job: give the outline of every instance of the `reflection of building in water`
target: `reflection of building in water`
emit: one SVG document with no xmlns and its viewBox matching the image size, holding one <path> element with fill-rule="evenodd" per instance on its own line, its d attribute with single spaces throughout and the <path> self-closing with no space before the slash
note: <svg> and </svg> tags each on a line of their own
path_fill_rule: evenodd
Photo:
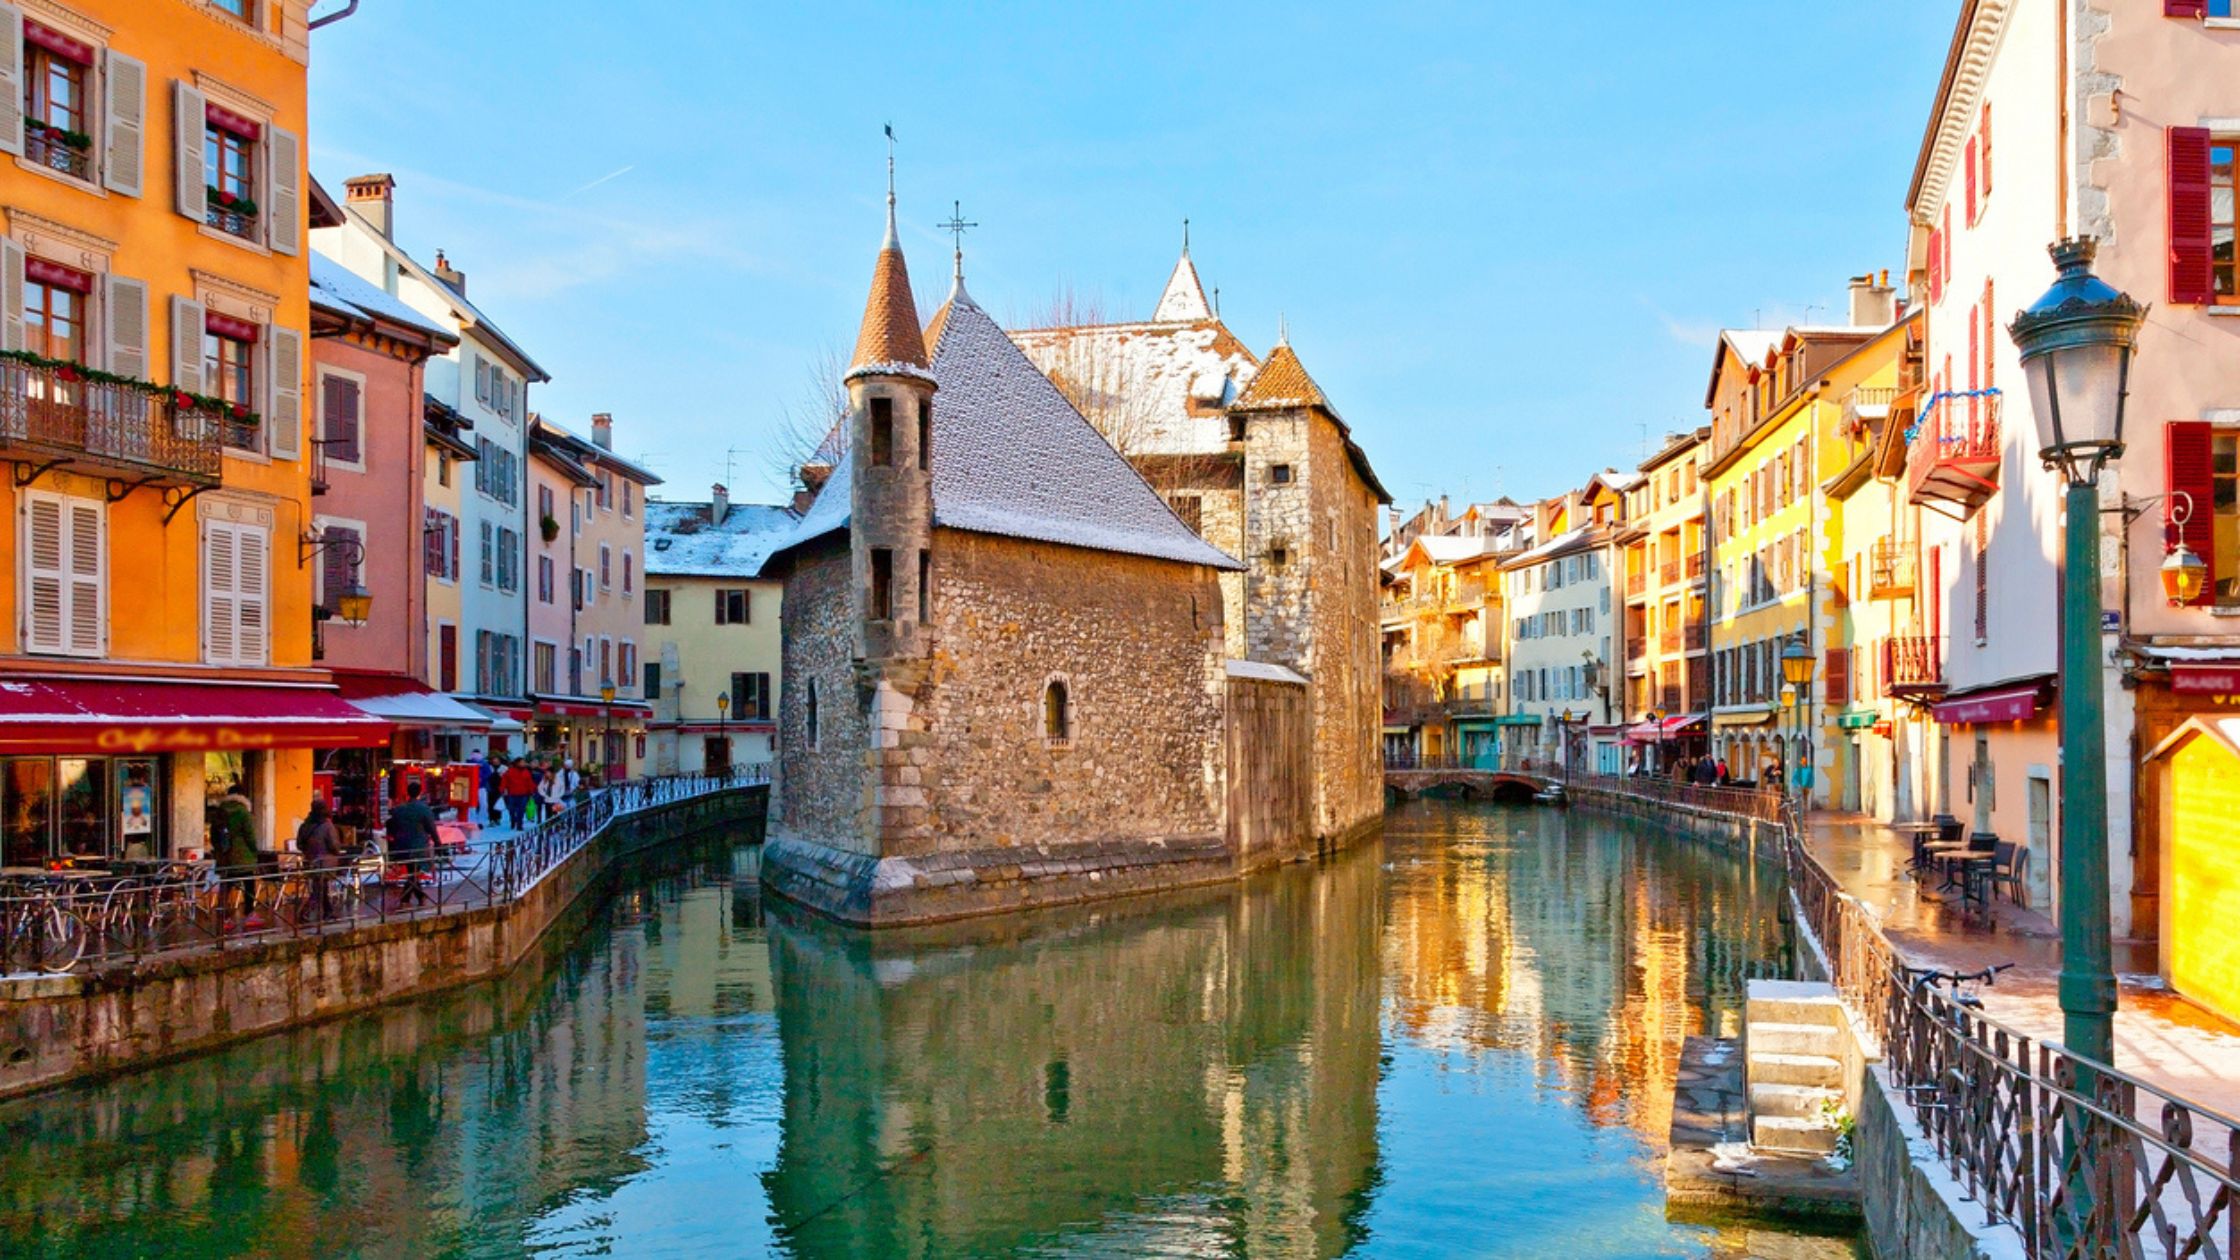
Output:
<svg viewBox="0 0 2240 1260">
<path fill-rule="evenodd" d="M 1377 852 L 1347 854 L 1322 871 L 1292 868 L 1231 888 L 869 939 L 794 915 L 770 927 L 786 1079 L 779 1159 L 765 1180 L 782 1238 L 800 1255 L 1004 1254 L 1054 1235 L 1095 1238 L 1130 1253 L 1169 1249 L 1333 1256 L 1353 1245 L 1374 1176 L 1377 1077 Z"/>
<path fill-rule="evenodd" d="M 1572 828 L 1555 812 L 1503 812 L 1471 816 L 1482 833 L 1417 845 L 1395 842 L 1385 957 L 1396 1034 L 1426 1048 L 1465 1053 L 1525 1054 L 1546 1087 L 1577 1097 L 1587 1117 L 1599 1125 L 1627 1125 L 1660 1144 L 1666 1135 L 1681 1043 L 1692 1032 L 1735 1032 L 1744 978 L 1780 956 L 1774 889 L 1724 851 L 1668 839 L 1628 835 L 1602 824 Z"/>
<path fill-rule="evenodd" d="M 0 1255 L 20 1236 L 40 1236 L 56 1253 L 326 1255 L 349 1249 L 339 1234 L 393 1254 L 510 1253 L 519 1249 L 522 1224 L 575 1197 L 592 1203 L 648 1166 L 648 1016 L 683 1005 L 721 1009 L 732 995 L 751 994 L 768 1010 L 768 962 L 761 942 L 738 939 L 730 888 L 709 886 L 683 896 L 670 884 L 621 893 L 619 927 L 577 945 L 556 939 L 543 967 L 532 961 L 504 981 L 395 1007 L 72 1091 L 69 1105 L 21 1105 L 7 1114 L 9 1141 L 0 1145 Z"/>
</svg>

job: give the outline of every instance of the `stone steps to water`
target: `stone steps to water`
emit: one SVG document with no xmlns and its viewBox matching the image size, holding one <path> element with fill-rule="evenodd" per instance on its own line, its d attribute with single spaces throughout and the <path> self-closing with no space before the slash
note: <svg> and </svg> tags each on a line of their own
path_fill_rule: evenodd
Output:
<svg viewBox="0 0 2240 1260">
<path fill-rule="evenodd" d="M 1786 1054 L 1762 1053 L 1748 1056 L 1747 1077 L 1750 1085 L 1789 1085 L 1841 1089 L 1843 1066 L 1838 1058 L 1820 1054 Z"/>
<path fill-rule="evenodd" d="M 1751 1059 L 1767 1054 L 1838 1056 L 1841 1052 L 1843 1031 L 1839 1026 L 1819 1023 L 1795 1024 L 1776 1022 L 1758 1022 L 1754 1017 L 1746 1027 L 1746 1043 Z"/>
<path fill-rule="evenodd" d="M 1839 1135 L 1835 1129 L 1818 1120 L 1784 1116 L 1759 1115 L 1754 1117 L 1752 1129 L 1753 1145 L 1761 1149 L 1803 1154 L 1824 1155 L 1834 1151 Z"/>
<path fill-rule="evenodd" d="M 1753 991 L 1748 1001 L 1748 1019 L 1754 1023 L 1759 1021 L 1792 1025 L 1818 1025 L 1841 1029 L 1847 1022 L 1845 1010 L 1840 1001 L 1832 997 L 1804 995 L 1762 996 Z"/>
<path fill-rule="evenodd" d="M 1845 1096 L 1840 1088 L 1817 1085 L 1789 1084 L 1752 1084 L 1748 1089 L 1751 1115 L 1821 1120 L 1828 1104 L 1841 1105 Z"/>
</svg>

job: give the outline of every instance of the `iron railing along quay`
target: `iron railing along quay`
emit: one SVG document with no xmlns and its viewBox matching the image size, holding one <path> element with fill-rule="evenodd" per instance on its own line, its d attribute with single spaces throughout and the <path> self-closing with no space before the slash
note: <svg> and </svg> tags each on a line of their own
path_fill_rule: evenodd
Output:
<svg viewBox="0 0 2240 1260">
<path fill-rule="evenodd" d="M 382 923 L 454 913 L 517 901 L 622 816 L 730 789 L 768 782 L 766 766 L 742 766 L 726 771 L 645 778 L 591 791 L 581 803 L 517 835 L 432 856 L 417 872 L 403 869 L 378 852 L 345 857 L 330 868 L 270 867 L 255 874 L 221 876 L 205 865 L 167 864 L 144 875 L 60 870 L 30 880 L 18 879 L 0 900 L 0 974 L 59 973 L 166 955 L 245 946 L 280 939 L 344 932 Z"/>
<path fill-rule="evenodd" d="M 1937 1157 L 1988 1223 L 2014 1228 L 2031 1260 L 2146 1260 L 2150 1257 L 2240 1257 L 2240 1119 L 2000 1022 L 1937 988 L 1911 985 L 1902 958 L 1867 910 L 1808 852 L 1798 800 L 1780 794 L 1597 776 L 1574 783 L 1781 823 L 1785 865 L 1800 925 L 1808 930 L 1832 981 L 1881 1046 L 1882 1064 L 1909 1102 Z"/>
</svg>

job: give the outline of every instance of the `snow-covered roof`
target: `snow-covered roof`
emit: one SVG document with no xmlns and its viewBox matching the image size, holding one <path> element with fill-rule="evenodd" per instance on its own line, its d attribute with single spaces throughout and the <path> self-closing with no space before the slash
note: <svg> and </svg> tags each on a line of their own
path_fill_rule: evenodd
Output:
<svg viewBox="0 0 2240 1260">
<path fill-rule="evenodd" d="M 1304 685 L 1308 682 L 1307 678 L 1285 667 L 1276 664 L 1237 659 L 1228 659 L 1224 661 L 1226 676 Z"/>
<path fill-rule="evenodd" d="M 1779 346 L 1784 335 L 1784 330 L 1746 329 L 1725 329 L 1720 334 L 1723 341 L 1733 348 L 1739 358 L 1753 365 L 1761 365 L 1772 351 Z"/>
<path fill-rule="evenodd" d="M 1208 320 L 1213 313 L 1188 252 L 1185 248 L 1154 310 L 1153 320 L 1161 322 Z"/>
<path fill-rule="evenodd" d="M 1594 526 L 1583 526 L 1559 535 L 1540 545 L 1517 556 L 1502 565 L 1502 569 L 1513 569 L 1560 557 L 1586 548 L 1593 540 L 1592 535 L 1596 532 Z"/>
<path fill-rule="evenodd" d="M 645 572 L 650 576 L 757 577 L 769 556 L 787 539 L 798 519 L 786 506 L 731 503 L 721 523 L 713 521 L 712 503 L 650 500 L 645 503 Z"/>
<path fill-rule="evenodd" d="M 1159 558 L 1229 570 L 1245 567 L 1185 526 L 1157 493 L 958 284 L 946 306 L 932 368 L 939 390 L 934 415 L 933 508 L 937 526 Z M 781 546 L 795 546 L 847 526 L 852 450 L 843 454 L 826 487 Z"/>
<path fill-rule="evenodd" d="M 409 328 L 448 344 L 456 344 L 457 338 L 450 331 L 435 324 L 405 303 L 360 277 L 338 262 L 315 250 L 310 257 L 311 300 L 315 304 L 344 315 L 356 315 Z"/>
<path fill-rule="evenodd" d="M 1234 400 L 1243 382 L 1257 371 L 1260 361 L 1216 318 L 1185 322 L 1153 322 L 1014 330 L 1009 337 L 1040 370 L 1061 384 L 1105 434 L 1132 454 L 1219 454 L 1225 452 L 1230 428 L 1220 409 Z"/>
<path fill-rule="evenodd" d="M 1403 562 L 1410 551 L 1420 549 L 1431 563 L 1450 565 L 1492 554 L 1502 550 L 1495 536 L 1418 535 L 1395 560 Z"/>
<path fill-rule="evenodd" d="M 452 309 L 453 315 L 493 347 L 513 356 L 525 374 L 540 382 L 549 382 L 551 376 L 480 309 L 462 293 L 433 274 L 355 209 L 344 203 L 341 207 L 350 225 L 348 229 L 323 229 L 356 231 L 373 244 L 377 250 L 395 260 L 402 271 L 411 276 Z"/>
</svg>

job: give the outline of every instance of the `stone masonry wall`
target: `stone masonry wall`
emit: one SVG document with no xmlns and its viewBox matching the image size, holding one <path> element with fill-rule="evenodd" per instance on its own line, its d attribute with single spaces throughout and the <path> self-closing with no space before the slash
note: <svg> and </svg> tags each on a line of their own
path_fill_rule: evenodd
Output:
<svg viewBox="0 0 2240 1260">
<path fill-rule="evenodd" d="M 1219 838 L 1224 771 L 1221 598 L 1214 572 L 1164 561 L 949 530 L 935 531 L 934 654 L 930 679 L 919 704 L 926 730 L 919 765 L 925 808 L 919 835 L 899 851 L 907 855 L 1134 838 Z M 1070 738 L 1058 743 L 1044 739 L 1043 691 L 1052 678 L 1065 681 L 1071 707 Z"/>
<path fill-rule="evenodd" d="M 1132 460 L 1138 470 L 1171 504 L 1182 498 L 1195 498 L 1199 505 L 1199 536 L 1233 557 L 1246 560 L 1245 508 L 1240 459 L 1229 455 L 1209 456 L 1144 456 Z M 1247 657 L 1245 604 L 1246 574 L 1226 571 L 1218 576 L 1223 597 L 1226 655 L 1235 658 Z"/>
<path fill-rule="evenodd" d="M 872 851 L 863 820 L 865 725 L 853 661 L 855 626 L 850 554 L 843 540 L 830 538 L 798 553 L 786 580 L 782 605 L 783 657 L 776 741 L 780 771 L 775 784 L 774 830 L 861 854 Z M 808 745 L 807 696 L 812 683 L 817 688 L 819 737 L 814 751 Z"/>
<path fill-rule="evenodd" d="M 1355 469 L 1336 424 L 1319 414 L 1309 421 L 1309 492 L 1316 537 L 1309 551 L 1313 568 L 1309 631 L 1314 689 L 1315 832 L 1319 839 L 1341 838 L 1382 815 L 1383 773 L 1378 741 L 1382 718 L 1382 665 L 1378 616 L 1377 501 Z"/>
</svg>

